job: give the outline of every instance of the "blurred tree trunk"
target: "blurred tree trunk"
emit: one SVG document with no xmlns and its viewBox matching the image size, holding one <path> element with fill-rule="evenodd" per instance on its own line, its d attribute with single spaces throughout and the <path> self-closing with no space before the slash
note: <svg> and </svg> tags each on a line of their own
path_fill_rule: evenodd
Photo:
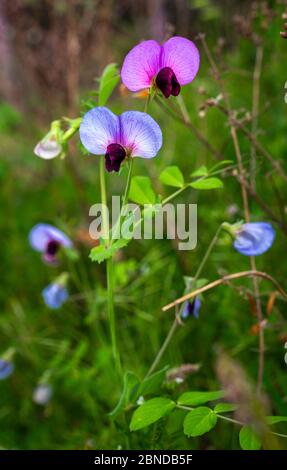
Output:
<svg viewBox="0 0 287 470">
<path fill-rule="evenodd" d="M 0 2 L 0 94 L 3 99 L 8 101 L 13 104 L 16 104 L 17 100 L 17 88 L 16 83 L 13 76 L 13 52 L 12 54 L 10 39 L 11 41 L 11 33 L 8 22 L 6 16 L 3 2 Z"/>
<path fill-rule="evenodd" d="M 148 14 L 150 21 L 150 37 L 160 42 L 164 40 L 165 36 L 166 28 L 165 2 L 164 0 L 163 0 L 148 0 L 147 4 Z"/>
<path fill-rule="evenodd" d="M 74 117 L 77 113 L 77 109 L 79 89 L 79 83 L 80 61 L 79 62 L 80 49 L 78 25 L 77 10 L 77 0 L 67 1 L 66 36 L 67 62 L 66 82 L 67 86 L 67 93 L 68 115 Z"/>
</svg>

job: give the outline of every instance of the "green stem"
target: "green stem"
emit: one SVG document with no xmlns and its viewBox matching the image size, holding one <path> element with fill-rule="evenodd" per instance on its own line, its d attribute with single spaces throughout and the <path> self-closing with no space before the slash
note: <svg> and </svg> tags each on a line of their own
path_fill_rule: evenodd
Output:
<svg viewBox="0 0 287 470">
<path fill-rule="evenodd" d="M 154 371 L 159 363 L 172 338 L 176 330 L 178 325 L 178 321 L 176 317 L 175 319 L 165 339 L 165 340 L 156 356 L 156 357 L 146 375 L 145 378 L 149 377 Z"/>
<path fill-rule="evenodd" d="M 156 368 L 168 346 L 177 329 L 179 325 L 178 316 L 179 318 L 184 307 L 184 303 L 183 303 L 180 310 L 173 323 L 165 339 L 165 340 L 156 356 L 145 378 L 149 377 L 153 372 Z M 191 291 L 200 275 L 211 253 L 211 252 L 217 241 L 222 227 L 222 223 L 218 228 L 213 238 L 210 243 L 204 256 L 198 268 L 192 281 L 191 287 Z M 186 188 L 182 188 L 182 190 Z"/>
<path fill-rule="evenodd" d="M 115 225 L 115 228 L 113 228 L 113 234 L 112 236 L 113 240 L 118 238 L 120 236 L 119 231 L 120 230 L 123 217 L 124 213 L 124 209 L 126 205 L 128 202 L 130 188 L 132 175 L 133 166 L 133 162 L 134 162 L 133 158 L 130 158 L 128 162 L 129 167 L 128 168 L 128 173 L 125 190 L 123 195 L 122 202 L 121 211 L 118 219 Z"/>
<path fill-rule="evenodd" d="M 108 301 L 108 311 L 110 330 L 113 356 L 116 368 L 119 375 L 122 376 L 122 369 L 120 356 L 117 345 L 116 330 L 115 318 L 114 301 L 114 294 L 113 296 L 114 289 L 113 264 L 113 260 L 111 256 L 107 261 L 107 279 Z"/>
<path fill-rule="evenodd" d="M 134 159 L 131 157 L 129 160 L 129 166 L 127 179 L 126 186 L 122 202 L 123 208 L 128 202 L 129 193 L 130 189 L 131 181 L 133 167 L 133 163 Z"/>
<path fill-rule="evenodd" d="M 100 158 L 100 184 L 101 192 L 102 214 L 102 238 L 106 241 L 108 240 L 109 236 L 109 222 L 107 206 L 106 186 L 105 179 L 105 163 L 104 158 Z"/>
<path fill-rule="evenodd" d="M 121 375 L 122 373 L 120 357 L 117 345 L 116 334 L 115 322 L 114 299 L 113 292 L 114 288 L 113 275 L 113 261 L 112 257 L 107 260 L 106 269 L 107 284 L 108 302 L 108 315 L 112 347 L 112 351 L 113 357 L 116 367 L 118 374 Z M 100 158 L 100 183 L 101 191 L 102 213 L 102 236 L 106 244 L 110 243 L 109 242 L 109 217 L 107 205 L 107 199 L 105 179 L 105 163 L 104 158 Z"/>
</svg>

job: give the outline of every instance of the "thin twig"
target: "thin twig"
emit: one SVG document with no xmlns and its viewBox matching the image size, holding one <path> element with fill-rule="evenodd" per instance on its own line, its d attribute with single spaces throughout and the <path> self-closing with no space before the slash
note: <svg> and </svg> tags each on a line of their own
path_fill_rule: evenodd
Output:
<svg viewBox="0 0 287 470">
<path fill-rule="evenodd" d="M 263 52 L 263 48 L 261 44 L 256 48 L 256 54 L 254 70 L 253 77 L 252 105 L 252 134 L 256 135 L 258 123 L 259 106 L 260 90 L 260 81 L 262 66 Z M 256 149 L 254 145 L 252 145 L 251 150 L 250 175 L 250 181 L 252 189 L 255 190 L 256 188 Z"/>
<path fill-rule="evenodd" d="M 164 312 L 176 306 L 209 290 L 224 284 L 228 281 L 234 280 L 245 277 L 250 277 L 254 276 L 265 279 L 272 283 L 277 290 L 287 302 L 287 294 L 278 282 L 270 275 L 264 272 L 259 271 L 255 270 L 249 270 L 247 271 L 243 271 L 227 275 L 191 292 L 191 293 L 185 295 L 166 305 L 162 309 Z"/>
</svg>

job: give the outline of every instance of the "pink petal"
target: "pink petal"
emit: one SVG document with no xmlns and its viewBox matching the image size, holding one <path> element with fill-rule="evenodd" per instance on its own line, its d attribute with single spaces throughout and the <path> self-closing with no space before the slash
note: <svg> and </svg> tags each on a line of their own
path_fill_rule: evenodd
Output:
<svg viewBox="0 0 287 470">
<path fill-rule="evenodd" d="M 117 142 L 119 131 L 119 126 L 118 117 L 113 114 L 110 110 L 104 107 L 96 107 L 86 113 L 83 118 L 79 132 L 81 141 L 85 148 L 91 153 L 97 155 L 102 155 L 106 153 L 107 145 Z"/>
<path fill-rule="evenodd" d="M 154 76 L 158 73 L 160 65 L 161 46 L 155 40 L 147 40 L 134 47 L 126 56 L 121 71 L 121 77 L 124 84 L 128 89 L 134 92 L 150 87 Z"/>
<path fill-rule="evenodd" d="M 163 46 L 163 50 L 161 60 L 161 68 L 165 67 L 169 67 L 173 70 L 180 85 L 185 85 L 193 81 L 199 69 L 200 58 L 198 49 L 193 42 L 185 38 L 176 36 L 169 39 Z"/>
<path fill-rule="evenodd" d="M 124 113 L 119 117 L 121 130 L 121 144 L 130 151 L 132 156 L 137 156 L 145 158 L 154 158 L 162 145 L 162 133 L 160 127 L 152 117 L 145 113 L 137 111 L 129 111 Z"/>
</svg>

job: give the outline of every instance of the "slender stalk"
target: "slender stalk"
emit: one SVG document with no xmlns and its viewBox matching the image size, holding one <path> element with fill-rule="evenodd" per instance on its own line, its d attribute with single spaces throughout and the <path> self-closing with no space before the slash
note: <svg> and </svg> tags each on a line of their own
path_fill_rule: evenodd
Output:
<svg viewBox="0 0 287 470">
<path fill-rule="evenodd" d="M 150 376 L 154 371 L 159 363 L 171 340 L 176 330 L 177 330 L 178 322 L 177 318 L 176 317 L 165 339 L 152 364 L 145 377 L 146 378 Z"/>
<path fill-rule="evenodd" d="M 117 345 L 115 321 L 114 300 L 113 292 L 114 288 L 113 277 L 113 260 L 111 256 L 107 261 L 106 268 L 107 289 L 108 297 L 108 315 L 112 347 L 112 352 L 117 371 L 120 376 L 122 373 L 120 357 Z M 109 217 L 107 205 L 107 200 L 105 178 L 105 165 L 104 158 L 100 158 L 100 183 L 101 191 L 102 213 L 102 224 L 103 228 L 102 233 L 106 246 L 109 242 Z"/>
<path fill-rule="evenodd" d="M 156 368 L 159 363 L 171 340 L 179 325 L 178 317 L 180 317 L 181 312 L 183 308 L 183 304 L 179 313 L 176 317 L 165 339 L 150 368 L 147 374 L 146 373 L 146 378 L 151 375 Z M 217 241 L 221 230 L 223 225 L 220 225 L 215 234 L 209 245 L 205 254 L 198 268 L 192 281 L 191 288 L 195 285 L 211 253 L 211 252 Z"/>
<path fill-rule="evenodd" d="M 252 134 L 256 135 L 257 130 L 259 109 L 260 87 L 260 81 L 262 66 L 263 53 L 263 49 L 262 45 L 259 45 L 256 50 L 256 54 L 254 70 L 253 77 L 252 105 Z M 256 177 L 255 179 L 256 171 L 256 148 L 252 144 L 251 150 L 250 173 L 250 180 L 252 189 L 255 190 L 256 188 Z"/>
<path fill-rule="evenodd" d="M 133 165 L 134 160 L 135 159 L 131 158 L 129 160 L 129 166 L 127 180 L 124 194 L 122 203 L 123 207 L 128 203 L 128 200 L 130 188 L 132 175 Z"/>
<path fill-rule="evenodd" d="M 115 228 L 113 228 L 113 232 L 112 236 L 113 240 L 119 238 L 121 234 L 119 232 L 121 229 L 121 224 L 123 219 L 125 206 L 128 202 L 128 200 L 130 188 L 132 176 L 133 164 L 134 160 L 131 157 L 128 162 L 128 173 L 125 190 L 124 193 L 122 200 L 122 204 L 120 214 L 118 219 L 115 225 Z"/>
<path fill-rule="evenodd" d="M 105 163 L 104 158 L 100 158 L 100 184 L 101 192 L 102 214 L 102 235 L 103 239 L 107 241 L 109 237 L 109 222 L 107 206 L 106 186 L 105 179 Z"/>
<path fill-rule="evenodd" d="M 120 355 L 118 350 L 116 332 L 115 316 L 114 303 L 114 298 L 113 291 L 114 293 L 113 270 L 113 260 L 111 256 L 107 261 L 107 279 L 108 301 L 108 312 L 110 328 L 111 339 L 112 345 L 112 351 L 117 371 L 121 377 L 122 373 L 122 369 Z"/>
<path fill-rule="evenodd" d="M 168 111 L 171 116 L 176 120 L 180 122 L 191 131 L 198 141 L 211 153 L 219 160 L 223 160 L 224 158 L 222 154 L 209 143 L 207 139 L 202 135 L 192 123 L 188 114 L 188 117 L 181 106 L 180 112 L 173 106 L 171 102 L 167 103 L 159 98 L 155 100 L 159 106 L 163 108 Z M 182 101 L 178 104 L 182 105 Z M 185 106 L 184 103 L 183 101 L 183 106 Z"/>
</svg>

